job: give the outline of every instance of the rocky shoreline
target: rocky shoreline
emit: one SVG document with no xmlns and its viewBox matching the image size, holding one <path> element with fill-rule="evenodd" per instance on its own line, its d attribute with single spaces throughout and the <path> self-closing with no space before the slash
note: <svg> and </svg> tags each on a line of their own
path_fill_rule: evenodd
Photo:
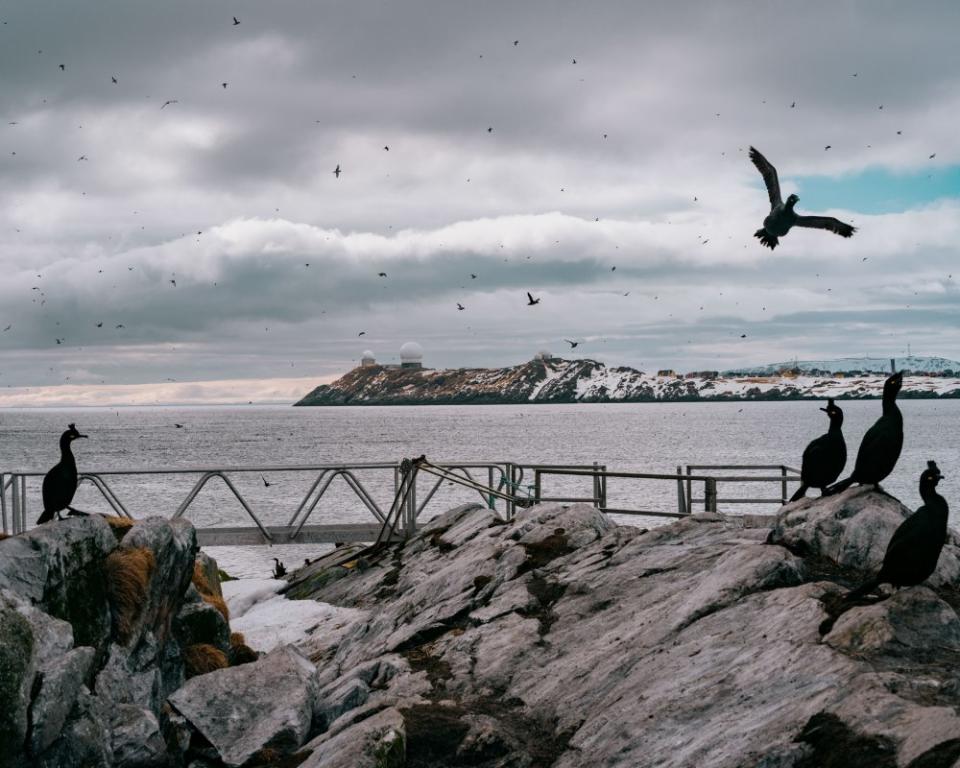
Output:
<svg viewBox="0 0 960 768">
<path fill-rule="evenodd" d="M 948 768 L 960 760 L 960 545 L 952 532 L 931 580 L 835 616 L 836 596 L 878 568 L 891 533 L 910 511 L 894 498 L 858 487 L 834 497 L 804 499 L 783 507 L 772 527 L 718 515 L 696 515 L 650 530 L 618 525 L 592 507 L 545 505 L 522 510 L 508 523 L 481 506 L 457 507 L 431 521 L 409 542 L 376 552 L 355 547 L 336 551 L 287 576 L 286 599 L 318 601 L 326 617 L 294 644 L 186 679 L 185 650 L 201 639 L 230 648 L 227 622 L 193 584 L 195 539 L 188 522 L 138 521 L 119 543 L 107 522 L 94 518 L 47 525 L 0 543 L 0 766 L 101 766 L 375 768 L 473 766 L 484 768 L 571 768 L 575 766 L 812 768 L 816 766 Z M 155 556 L 142 613 L 131 623 L 118 622 L 118 594 L 99 568 L 118 549 L 149 549 Z M 213 618 L 207 606 L 222 619 L 184 625 L 191 611 Z"/>
</svg>

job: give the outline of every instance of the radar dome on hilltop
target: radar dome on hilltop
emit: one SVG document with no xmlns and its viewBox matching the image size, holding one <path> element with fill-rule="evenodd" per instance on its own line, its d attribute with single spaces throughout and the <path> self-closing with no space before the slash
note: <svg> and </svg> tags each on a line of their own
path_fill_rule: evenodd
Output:
<svg viewBox="0 0 960 768">
<path fill-rule="evenodd" d="M 539 350 L 535 355 L 533 359 L 543 361 L 550 361 L 553 359 L 553 355 L 550 351 L 546 350 Z"/>
<path fill-rule="evenodd" d="M 361 356 L 361 367 L 367 367 L 376 365 L 376 362 L 374 354 L 371 350 L 365 350 Z"/>
<path fill-rule="evenodd" d="M 423 355 L 423 349 L 417 342 L 407 342 L 401 347 L 400 351 L 401 367 L 408 368 L 418 368 L 422 367 Z"/>
</svg>

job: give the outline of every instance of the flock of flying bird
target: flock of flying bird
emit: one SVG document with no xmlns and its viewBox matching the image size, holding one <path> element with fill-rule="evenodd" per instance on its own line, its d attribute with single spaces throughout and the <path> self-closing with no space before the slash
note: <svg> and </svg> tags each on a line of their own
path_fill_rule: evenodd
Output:
<svg viewBox="0 0 960 768">
<path fill-rule="evenodd" d="M 749 150 L 749 157 L 763 178 L 769 198 L 770 211 L 763 221 L 763 226 L 753 234 L 761 244 L 773 250 L 784 236 L 794 227 L 821 229 L 849 239 L 856 231 L 856 227 L 832 217 L 815 215 L 798 215 L 794 209 L 799 199 L 794 193 L 783 201 L 776 169 L 758 150 L 751 146 Z M 527 292 L 527 308 L 541 304 L 541 298 Z M 161 110 L 180 103 L 176 97 L 164 101 L 160 106 Z M 571 350 L 584 343 L 583 340 L 564 339 Z M 34 287 L 40 292 L 34 301 L 42 305 L 46 303 L 46 295 L 38 287 Z M 339 180 L 343 172 L 338 162 L 331 173 Z M 239 27 L 242 21 L 233 15 L 229 24 L 233 27 Z M 467 311 L 467 306 L 461 301 L 456 301 L 456 311 Z M 56 346 L 66 343 L 66 338 L 58 335 L 54 339 Z M 166 281 L 174 288 L 178 285 L 174 275 Z M 13 329 L 13 323 L 7 323 L 0 333 L 4 333 Z M 111 324 L 115 330 L 125 329 L 124 323 Z M 110 78 L 112 84 L 117 85 L 121 80 L 113 74 Z M 57 65 L 62 73 L 68 69 L 64 62 Z M 710 238 L 701 238 L 701 245 L 710 242 Z M 84 153 L 77 160 L 88 160 L 88 156 Z M 97 328 L 104 328 L 103 321 L 95 323 Z M 493 126 L 487 126 L 486 133 L 493 133 Z M 229 84 L 225 81 L 219 84 L 225 90 Z M 378 277 L 387 278 L 386 272 L 379 272 Z M 390 152 L 390 145 L 384 145 L 382 150 Z M 519 46 L 520 40 L 513 40 L 513 47 Z M 794 110 L 798 104 L 794 101 L 789 106 Z M 359 331 L 358 336 L 365 336 L 367 331 Z M 478 275 L 471 273 L 469 278 L 476 279 Z M 823 149 L 830 150 L 833 146 L 828 144 Z M 748 334 L 742 333 L 739 338 L 745 339 Z M 896 130 L 897 135 L 903 135 L 903 130 Z M 929 159 L 935 158 L 937 153 L 931 153 Z M 855 72 L 850 76 L 856 78 L 860 74 Z M 572 64 L 577 65 L 577 60 L 573 57 Z M 627 291 L 622 295 L 629 296 L 631 291 Z M 10 121 L 10 125 L 16 125 L 17 121 Z M 877 109 L 884 109 L 882 103 Z M 615 265 L 610 271 L 616 271 Z M 603 138 L 608 138 L 605 132 Z"/>
</svg>

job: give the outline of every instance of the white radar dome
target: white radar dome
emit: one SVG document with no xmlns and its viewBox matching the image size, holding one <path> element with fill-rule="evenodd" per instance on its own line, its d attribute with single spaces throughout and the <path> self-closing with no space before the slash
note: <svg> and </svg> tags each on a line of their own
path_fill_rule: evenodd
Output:
<svg viewBox="0 0 960 768">
<path fill-rule="evenodd" d="M 423 349 L 417 342 L 408 342 L 403 344 L 400 350 L 400 354 L 401 362 L 422 362 L 423 356 Z"/>
</svg>

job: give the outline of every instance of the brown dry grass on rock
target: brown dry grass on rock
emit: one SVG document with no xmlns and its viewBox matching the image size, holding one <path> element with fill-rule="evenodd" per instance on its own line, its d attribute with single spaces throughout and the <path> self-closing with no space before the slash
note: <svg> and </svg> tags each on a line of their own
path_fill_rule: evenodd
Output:
<svg viewBox="0 0 960 768">
<path fill-rule="evenodd" d="M 205 602 L 214 606 L 228 623 L 230 618 L 228 606 L 223 598 L 215 594 L 210 584 L 202 564 L 198 560 L 194 564 L 192 582 Z"/>
<path fill-rule="evenodd" d="M 107 557 L 104 565 L 107 584 L 108 597 L 111 604 L 116 634 L 122 644 L 128 641 L 146 602 L 149 583 L 156 564 L 153 552 L 146 548 L 123 548 L 116 550 Z"/>
<path fill-rule="evenodd" d="M 188 646 L 183 649 L 183 657 L 186 676 L 188 679 L 192 677 L 228 667 L 229 663 L 225 654 L 213 645 L 200 643 Z"/>
<path fill-rule="evenodd" d="M 229 609 L 224 599 L 215 595 L 211 595 L 200 593 L 203 600 L 214 607 L 220 612 L 224 619 L 229 624 L 230 618 L 229 613 Z"/>
<path fill-rule="evenodd" d="M 104 516 L 104 520 L 108 523 L 118 542 L 122 540 L 128 531 L 134 526 L 136 521 L 130 518 L 117 516 Z"/>
<path fill-rule="evenodd" d="M 194 566 L 192 580 L 193 584 L 202 595 L 209 595 L 214 593 L 210 585 L 203 567 L 199 561 L 195 561 Z"/>
</svg>

